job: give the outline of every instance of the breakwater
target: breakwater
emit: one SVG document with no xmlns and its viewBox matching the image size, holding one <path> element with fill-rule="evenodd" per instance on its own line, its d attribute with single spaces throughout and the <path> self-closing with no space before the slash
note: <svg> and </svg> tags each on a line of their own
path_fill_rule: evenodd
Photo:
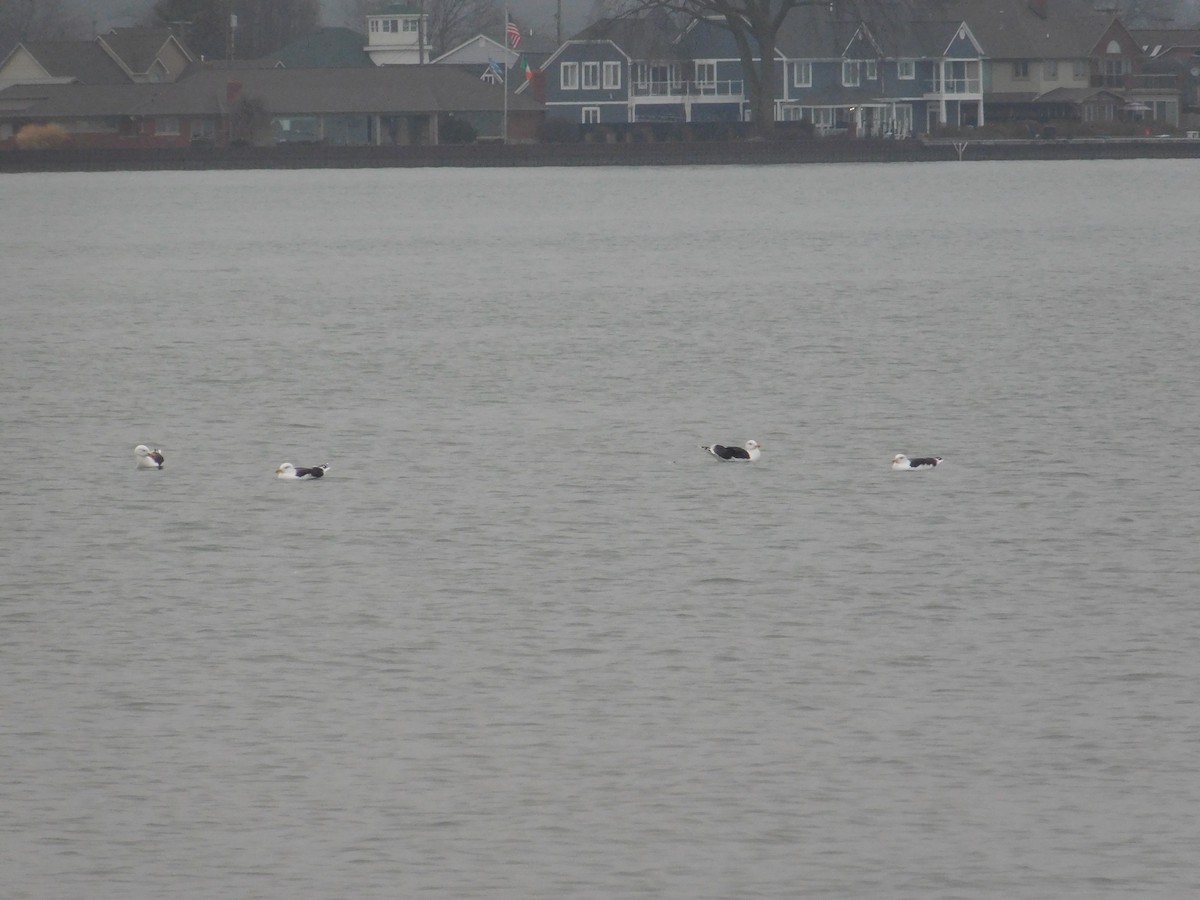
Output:
<svg viewBox="0 0 1200 900">
<path fill-rule="evenodd" d="M 1012 160 L 1062 160 L 1152 158 L 1200 158 L 1200 140 L 1180 138 L 1093 139 L 1049 140 L 902 140 L 838 139 L 757 141 L 577 143 L 500 145 L 384 146 L 282 145 L 269 147 L 75 148 L 0 151 L 0 172 L 418 167 L 512 167 L 567 166 L 747 165 Z"/>
</svg>

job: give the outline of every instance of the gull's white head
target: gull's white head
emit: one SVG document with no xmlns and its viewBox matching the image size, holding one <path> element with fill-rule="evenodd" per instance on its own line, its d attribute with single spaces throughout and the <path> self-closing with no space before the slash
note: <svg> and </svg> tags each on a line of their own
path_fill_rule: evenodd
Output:
<svg viewBox="0 0 1200 900">
<path fill-rule="evenodd" d="M 294 465 L 289 462 L 283 462 L 276 470 L 277 476 L 284 477 L 289 477 L 294 475 L 295 471 Z"/>
<path fill-rule="evenodd" d="M 762 446 L 755 440 L 751 439 L 746 442 L 745 446 L 748 451 L 758 450 Z"/>
</svg>

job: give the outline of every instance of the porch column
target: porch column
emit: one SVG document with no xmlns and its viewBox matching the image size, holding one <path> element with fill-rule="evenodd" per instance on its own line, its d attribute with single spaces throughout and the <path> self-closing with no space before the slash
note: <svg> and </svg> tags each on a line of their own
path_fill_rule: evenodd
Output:
<svg viewBox="0 0 1200 900">
<path fill-rule="evenodd" d="M 941 75 L 940 80 L 939 113 L 939 124 L 948 125 L 946 93 L 946 61 L 942 60 L 938 62 Z"/>
</svg>

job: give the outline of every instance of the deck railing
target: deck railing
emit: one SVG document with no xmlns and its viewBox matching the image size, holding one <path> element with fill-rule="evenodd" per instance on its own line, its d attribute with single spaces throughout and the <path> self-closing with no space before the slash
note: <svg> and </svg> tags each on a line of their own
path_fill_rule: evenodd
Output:
<svg viewBox="0 0 1200 900">
<path fill-rule="evenodd" d="M 631 92 L 634 97 L 703 97 L 707 96 L 740 97 L 743 93 L 743 80 L 726 80 L 709 82 L 633 82 Z"/>
</svg>

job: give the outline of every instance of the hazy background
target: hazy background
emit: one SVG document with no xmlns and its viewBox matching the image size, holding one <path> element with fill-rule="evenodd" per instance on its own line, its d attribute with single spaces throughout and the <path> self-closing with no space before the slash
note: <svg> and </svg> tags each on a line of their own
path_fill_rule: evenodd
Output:
<svg viewBox="0 0 1200 900">
<path fill-rule="evenodd" d="M 96 33 L 102 33 L 113 27 L 137 24 L 147 15 L 153 5 L 153 0 L 65 0 L 64 6 L 92 22 Z M 539 29 L 553 30 L 558 0 L 508 0 L 509 9 L 526 25 Z M 343 25 L 365 31 L 365 23 L 353 21 L 357 18 L 352 12 L 355 0 L 321 0 L 323 25 Z M 568 35 L 584 26 L 594 5 L 594 0 L 562 0 L 562 8 L 564 35 Z M 1 6 L 19 0 L 0 0 Z"/>
<path fill-rule="evenodd" d="M 1125 13 L 1129 22 L 1137 27 L 1190 26 L 1200 23 L 1200 0 L 1111 0 L 1112 4 L 1121 8 Z M 93 20 L 98 34 L 112 27 L 137 23 L 152 8 L 153 0 L 65 0 L 66 8 L 79 11 L 85 17 Z M 509 9 L 528 26 L 553 30 L 558 0 L 508 0 Z M 596 0 L 561 0 L 564 36 L 569 35 L 596 18 L 592 14 L 597 5 Z M 324 25 L 362 26 L 351 21 L 354 0 L 321 0 Z M 19 0 L 0 0 L 2 6 Z"/>
</svg>

